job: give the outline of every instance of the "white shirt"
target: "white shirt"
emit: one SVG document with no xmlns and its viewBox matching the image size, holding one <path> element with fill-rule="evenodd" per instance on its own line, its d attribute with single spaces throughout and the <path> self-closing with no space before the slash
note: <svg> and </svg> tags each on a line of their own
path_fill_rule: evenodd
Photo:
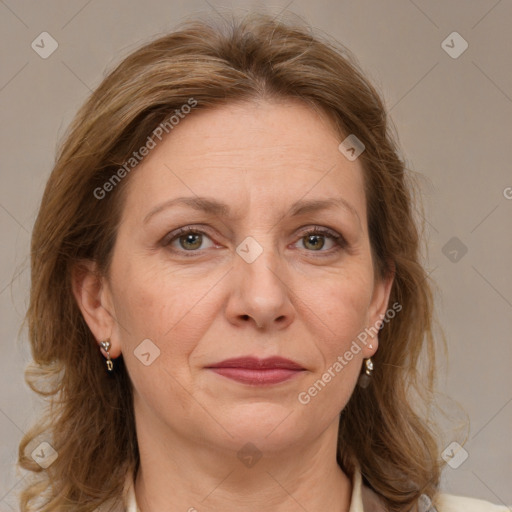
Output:
<svg viewBox="0 0 512 512">
<path fill-rule="evenodd" d="M 430 499 L 425 495 L 420 498 L 418 512 L 512 512 L 512 507 L 499 506 L 483 500 L 440 493 L 436 497 L 433 506 Z M 363 484 L 360 470 L 356 467 L 352 480 L 352 493 L 349 512 L 387 512 L 384 504 L 379 498 L 377 494 L 368 487 Z M 123 505 L 114 512 L 141 512 L 137 506 L 132 475 L 127 474 L 123 495 Z M 104 510 L 102 506 L 99 510 Z"/>
</svg>

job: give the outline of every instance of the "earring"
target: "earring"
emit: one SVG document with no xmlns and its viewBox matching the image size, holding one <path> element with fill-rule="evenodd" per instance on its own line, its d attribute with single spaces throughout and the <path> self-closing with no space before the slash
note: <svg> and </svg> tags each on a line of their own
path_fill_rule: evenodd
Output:
<svg viewBox="0 0 512 512">
<path fill-rule="evenodd" d="M 374 366 L 373 361 L 369 358 L 364 360 L 364 364 L 363 365 L 364 369 L 360 376 L 358 381 L 358 385 L 363 388 L 366 388 L 369 384 L 371 380 L 373 369 L 374 371 Z"/>
<path fill-rule="evenodd" d="M 111 344 L 110 339 L 106 339 L 108 340 L 102 341 L 101 340 L 100 344 L 107 354 L 106 366 L 108 371 L 111 372 L 113 371 L 113 362 L 110 356 L 109 351 L 111 347 Z"/>
</svg>

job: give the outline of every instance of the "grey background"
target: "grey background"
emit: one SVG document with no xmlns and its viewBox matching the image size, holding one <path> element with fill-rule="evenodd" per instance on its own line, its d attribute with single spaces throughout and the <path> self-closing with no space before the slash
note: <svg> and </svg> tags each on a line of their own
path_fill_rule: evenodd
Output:
<svg viewBox="0 0 512 512">
<path fill-rule="evenodd" d="M 290 11 L 303 17 L 317 30 L 333 36 L 354 51 L 366 73 L 383 94 L 397 128 L 407 165 L 421 177 L 426 212 L 428 248 L 426 265 L 439 287 L 437 297 L 438 315 L 449 344 L 449 359 L 441 358 L 440 390 L 455 399 L 468 414 L 471 425 L 465 448 L 470 457 L 456 469 L 446 466 L 442 488 L 448 492 L 478 497 L 498 503 L 512 504 L 512 444 L 510 436 L 512 420 L 511 336 L 512 328 L 512 198 L 512 144 L 512 3 L 506 0 L 450 1 L 399 0 L 255 2 L 153 0 L 77 1 L 54 0 L 43 2 L 0 0 L 0 55 L 1 167 L 0 216 L 2 243 L 0 251 L 0 347 L 0 512 L 18 510 L 15 495 L 24 475 L 15 470 L 18 442 L 39 412 L 39 403 L 24 383 L 23 371 L 30 358 L 25 331 L 19 331 L 28 300 L 29 281 L 28 260 L 30 234 L 43 188 L 52 167 L 56 145 L 78 107 L 117 61 L 144 42 L 173 28 L 187 15 L 235 7 L 239 10 L 258 8 L 277 14 Z M 30 46 L 42 31 L 48 31 L 60 46 L 51 56 L 43 60 Z M 454 60 L 440 44 L 455 30 L 470 44 L 467 50 Z M 458 437 L 447 426 L 445 446 Z M 453 404 L 448 409 L 462 422 L 465 418 Z M 445 246 L 454 236 L 459 240 Z"/>
</svg>

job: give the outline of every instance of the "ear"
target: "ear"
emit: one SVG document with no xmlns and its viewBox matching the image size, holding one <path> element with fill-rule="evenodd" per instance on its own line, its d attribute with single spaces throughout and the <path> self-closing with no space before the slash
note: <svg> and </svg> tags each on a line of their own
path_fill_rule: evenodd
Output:
<svg viewBox="0 0 512 512">
<path fill-rule="evenodd" d="M 369 324 L 367 330 L 369 335 L 366 349 L 365 357 L 370 357 L 374 355 L 378 348 L 378 333 L 384 321 L 388 307 L 390 293 L 394 281 L 395 271 L 394 265 L 392 265 L 392 270 L 385 275 L 376 277 L 372 296 L 369 308 L 368 317 Z M 401 310 L 401 307 L 397 311 Z"/>
<path fill-rule="evenodd" d="M 72 290 L 85 321 L 89 327 L 99 346 L 100 342 L 109 338 L 115 329 L 115 314 L 109 285 L 107 280 L 98 270 L 95 262 L 85 260 L 74 266 L 72 273 Z M 117 357 L 121 354 L 120 345 L 117 340 L 111 339 L 111 348 L 109 352 L 113 359 Z M 106 352 L 101 348 L 102 354 L 106 357 Z"/>
</svg>

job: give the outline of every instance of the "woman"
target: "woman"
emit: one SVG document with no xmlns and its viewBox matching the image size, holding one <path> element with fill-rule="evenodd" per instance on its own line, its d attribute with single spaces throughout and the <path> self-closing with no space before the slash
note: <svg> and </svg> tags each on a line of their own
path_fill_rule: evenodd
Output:
<svg viewBox="0 0 512 512">
<path fill-rule="evenodd" d="M 127 57 L 102 83 L 76 116 L 49 180 L 33 232 L 31 301 L 27 317 L 36 368 L 26 374 L 34 389 L 50 398 L 51 410 L 20 444 L 20 465 L 38 475 L 22 494 L 21 510 L 61 511 L 126 510 L 130 512 L 247 510 L 260 511 L 497 511 L 506 509 L 478 500 L 441 495 L 438 490 L 442 460 L 434 431 L 423 415 L 430 403 L 433 379 L 432 295 L 419 256 L 419 241 L 410 188 L 379 97 L 347 52 L 311 36 L 305 28 L 282 24 L 266 16 L 251 16 L 227 29 L 198 21 L 149 44 Z M 421 350 L 429 355 L 424 375 L 418 371 Z"/>
</svg>

